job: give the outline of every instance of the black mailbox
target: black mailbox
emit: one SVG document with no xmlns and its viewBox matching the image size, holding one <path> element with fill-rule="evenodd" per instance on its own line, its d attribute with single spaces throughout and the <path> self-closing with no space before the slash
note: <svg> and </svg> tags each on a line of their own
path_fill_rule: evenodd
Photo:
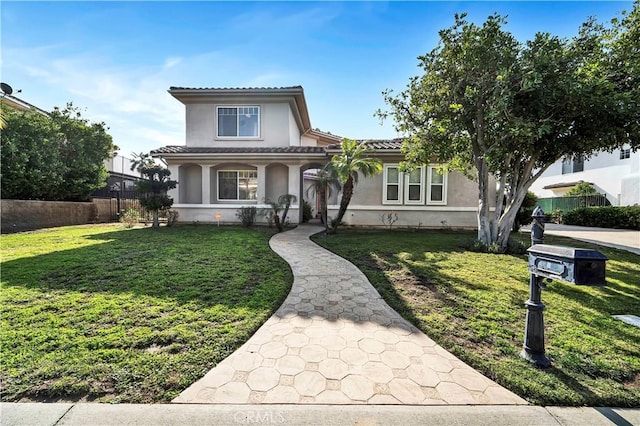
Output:
<svg viewBox="0 0 640 426">
<path fill-rule="evenodd" d="M 601 253 L 595 250 L 540 244 L 536 244 L 528 249 L 529 255 L 529 270 L 532 274 L 579 285 L 605 285 L 605 263 L 608 258 Z"/>
</svg>

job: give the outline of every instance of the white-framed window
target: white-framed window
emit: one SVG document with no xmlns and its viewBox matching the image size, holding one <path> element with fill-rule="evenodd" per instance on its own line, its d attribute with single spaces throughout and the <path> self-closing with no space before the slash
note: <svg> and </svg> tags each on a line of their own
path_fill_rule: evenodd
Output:
<svg viewBox="0 0 640 426">
<path fill-rule="evenodd" d="M 571 157 L 569 156 L 563 158 L 562 165 L 562 174 L 568 174 L 572 173 L 581 172 L 584 170 L 584 158 L 580 156 Z"/>
<path fill-rule="evenodd" d="M 439 170 L 437 165 L 429 165 L 427 168 L 427 204 L 438 204 L 445 205 L 447 202 L 447 181 L 448 175 L 440 170 Z"/>
<path fill-rule="evenodd" d="M 424 196 L 425 192 L 424 188 L 425 174 L 425 170 L 422 166 L 411 171 L 404 173 L 405 177 L 404 200 L 404 204 L 424 204 Z"/>
<path fill-rule="evenodd" d="M 621 160 L 630 158 L 630 154 L 631 152 L 630 148 L 624 148 L 620 150 L 620 158 Z"/>
<path fill-rule="evenodd" d="M 438 166 L 434 164 L 427 167 L 418 167 L 412 171 L 404 172 L 400 172 L 398 164 L 384 164 L 383 169 L 383 204 L 388 205 L 424 205 L 426 200 L 426 204 L 431 205 L 446 205 L 447 201 L 447 174 L 439 171 Z"/>
<path fill-rule="evenodd" d="M 217 138 L 260 138 L 260 106 L 217 106 Z"/>
<path fill-rule="evenodd" d="M 403 184 L 402 180 L 403 176 L 399 169 L 398 164 L 385 164 L 383 170 L 383 204 L 402 204 L 403 199 L 402 194 Z"/>
<path fill-rule="evenodd" d="M 218 172 L 218 200 L 235 201 L 257 200 L 257 171 L 253 170 L 240 170 L 232 171 L 222 170 Z"/>
</svg>

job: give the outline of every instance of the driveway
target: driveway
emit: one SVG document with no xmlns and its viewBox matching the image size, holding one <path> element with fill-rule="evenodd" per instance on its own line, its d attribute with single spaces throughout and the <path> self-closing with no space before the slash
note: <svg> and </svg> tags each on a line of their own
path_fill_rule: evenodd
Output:
<svg viewBox="0 0 640 426">
<path fill-rule="evenodd" d="M 616 248 L 624 250 L 640 255 L 640 231 L 604 228 L 586 227 L 548 223 L 545 226 L 545 234 L 569 237 L 574 239 L 604 246 Z M 530 231 L 528 227 L 522 231 Z"/>
</svg>

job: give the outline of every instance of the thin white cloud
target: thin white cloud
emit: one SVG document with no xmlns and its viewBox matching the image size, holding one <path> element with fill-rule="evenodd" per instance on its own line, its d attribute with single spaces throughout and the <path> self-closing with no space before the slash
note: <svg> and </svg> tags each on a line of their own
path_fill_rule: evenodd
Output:
<svg viewBox="0 0 640 426">
<path fill-rule="evenodd" d="M 170 57 L 166 59 L 164 64 L 163 67 L 165 70 L 173 67 L 177 65 L 182 62 L 182 58 L 180 57 Z"/>
</svg>

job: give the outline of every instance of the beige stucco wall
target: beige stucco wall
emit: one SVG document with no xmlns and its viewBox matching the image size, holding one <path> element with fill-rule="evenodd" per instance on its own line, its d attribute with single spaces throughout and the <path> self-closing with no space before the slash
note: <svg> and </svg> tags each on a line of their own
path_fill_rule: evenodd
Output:
<svg viewBox="0 0 640 426">
<path fill-rule="evenodd" d="M 236 214 L 241 207 L 251 205 L 245 204 L 223 205 L 219 205 L 188 206 L 180 205 L 171 208 L 179 213 L 178 221 L 181 223 L 191 223 L 195 222 L 204 223 L 216 223 L 216 215 L 221 214 L 220 224 L 236 224 L 240 222 Z M 271 206 L 264 204 L 253 204 L 258 210 L 258 215 L 256 219 L 256 224 L 268 224 L 264 214 Z M 287 218 L 290 224 L 296 224 L 299 220 L 299 212 L 297 206 L 291 206 Z"/>
<path fill-rule="evenodd" d="M 179 167 L 179 176 L 178 180 L 179 184 L 179 199 L 181 203 L 188 204 L 198 204 L 202 203 L 202 169 L 200 165 L 192 164 L 184 164 Z"/>
<path fill-rule="evenodd" d="M 477 207 L 477 183 L 467 178 L 462 174 L 458 172 L 450 172 L 447 177 L 447 183 L 446 187 L 447 195 L 446 207 Z M 383 172 L 370 178 L 364 178 L 361 176 L 354 192 L 351 204 L 367 206 L 383 206 Z M 388 208 L 392 208 L 401 209 L 407 206 L 399 205 L 389 205 Z M 425 181 L 424 189 L 425 193 L 424 196 L 426 201 L 426 196 L 427 186 Z M 398 164 L 392 161 L 384 164 Z M 495 181 L 492 180 L 491 186 L 493 189 Z M 425 202 L 424 205 L 430 205 Z"/>
<path fill-rule="evenodd" d="M 266 199 L 272 201 L 277 201 L 280 196 L 288 193 L 288 176 L 289 170 L 287 166 L 282 164 L 272 164 L 266 167 Z"/>
<path fill-rule="evenodd" d="M 192 103 L 186 104 L 186 145 L 192 147 L 260 147 L 293 146 L 300 145 L 300 132 L 287 102 L 275 102 L 269 103 L 259 102 L 255 99 L 245 98 L 240 103 L 238 99 L 225 101 L 224 100 L 208 103 Z M 260 107 L 260 138 L 254 139 L 217 138 L 217 113 L 216 107 L 226 105 L 255 105 Z"/>
</svg>

